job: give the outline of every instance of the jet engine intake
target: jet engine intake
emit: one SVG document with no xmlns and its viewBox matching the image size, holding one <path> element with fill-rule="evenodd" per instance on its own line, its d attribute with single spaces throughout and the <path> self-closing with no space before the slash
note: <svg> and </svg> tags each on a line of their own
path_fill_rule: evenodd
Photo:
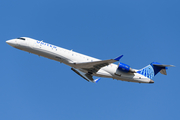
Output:
<svg viewBox="0 0 180 120">
<path fill-rule="evenodd" d="M 135 73 L 135 71 L 128 65 L 120 62 L 117 69 L 124 72 L 129 73 L 127 72 Z"/>
</svg>

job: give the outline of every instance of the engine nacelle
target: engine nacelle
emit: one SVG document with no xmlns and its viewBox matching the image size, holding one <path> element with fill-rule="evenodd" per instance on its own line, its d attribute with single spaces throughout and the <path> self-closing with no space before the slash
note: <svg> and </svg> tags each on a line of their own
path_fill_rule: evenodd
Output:
<svg viewBox="0 0 180 120">
<path fill-rule="evenodd" d="M 136 72 L 132 69 L 131 68 L 129 65 L 125 64 L 120 62 L 118 68 L 117 69 L 121 71 L 126 72 L 126 73 L 129 72 L 135 73 Z"/>
</svg>

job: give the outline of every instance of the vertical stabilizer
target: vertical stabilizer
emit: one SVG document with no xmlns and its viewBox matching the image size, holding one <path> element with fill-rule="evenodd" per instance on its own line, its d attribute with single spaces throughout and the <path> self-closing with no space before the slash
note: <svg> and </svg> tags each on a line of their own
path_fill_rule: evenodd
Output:
<svg viewBox="0 0 180 120">
<path fill-rule="evenodd" d="M 152 62 L 151 64 L 145 67 L 138 71 L 136 72 L 138 73 L 145 76 L 146 77 L 152 79 L 156 74 L 160 72 L 162 74 L 167 75 L 166 69 L 167 71 L 168 67 L 175 67 L 172 65 L 163 65 L 159 63 L 155 62 Z"/>
<path fill-rule="evenodd" d="M 136 72 L 138 73 L 145 76 L 146 77 L 152 79 L 155 75 L 154 70 L 152 66 L 153 65 L 149 65 L 145 67 L 138 71 Z"/>
</svg>

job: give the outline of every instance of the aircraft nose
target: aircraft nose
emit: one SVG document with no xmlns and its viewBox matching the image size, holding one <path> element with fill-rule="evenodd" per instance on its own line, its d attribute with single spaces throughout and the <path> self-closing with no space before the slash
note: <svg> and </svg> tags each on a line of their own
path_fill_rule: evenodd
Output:
<svg viewBox="0 0 180 120">
<path fill-rule="evenodd" d="M 7 40 L 6 43 L 13 47 L 16 46 L 16 41 L 14 40 Z"/>
</svg>

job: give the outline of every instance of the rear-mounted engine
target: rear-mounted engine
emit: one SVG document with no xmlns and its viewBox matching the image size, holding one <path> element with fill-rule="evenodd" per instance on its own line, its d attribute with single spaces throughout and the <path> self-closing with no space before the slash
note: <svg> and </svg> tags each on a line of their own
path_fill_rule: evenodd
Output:
<svg viewBox="0 0 180 120">
<path fill-rule="evenodd" d="M 127 72 L 135 73 L 135 71 L 128 65 L 120 62 L 118 68 L 117 69 L 124 72 L 129 73 Z"/>
</svg>

